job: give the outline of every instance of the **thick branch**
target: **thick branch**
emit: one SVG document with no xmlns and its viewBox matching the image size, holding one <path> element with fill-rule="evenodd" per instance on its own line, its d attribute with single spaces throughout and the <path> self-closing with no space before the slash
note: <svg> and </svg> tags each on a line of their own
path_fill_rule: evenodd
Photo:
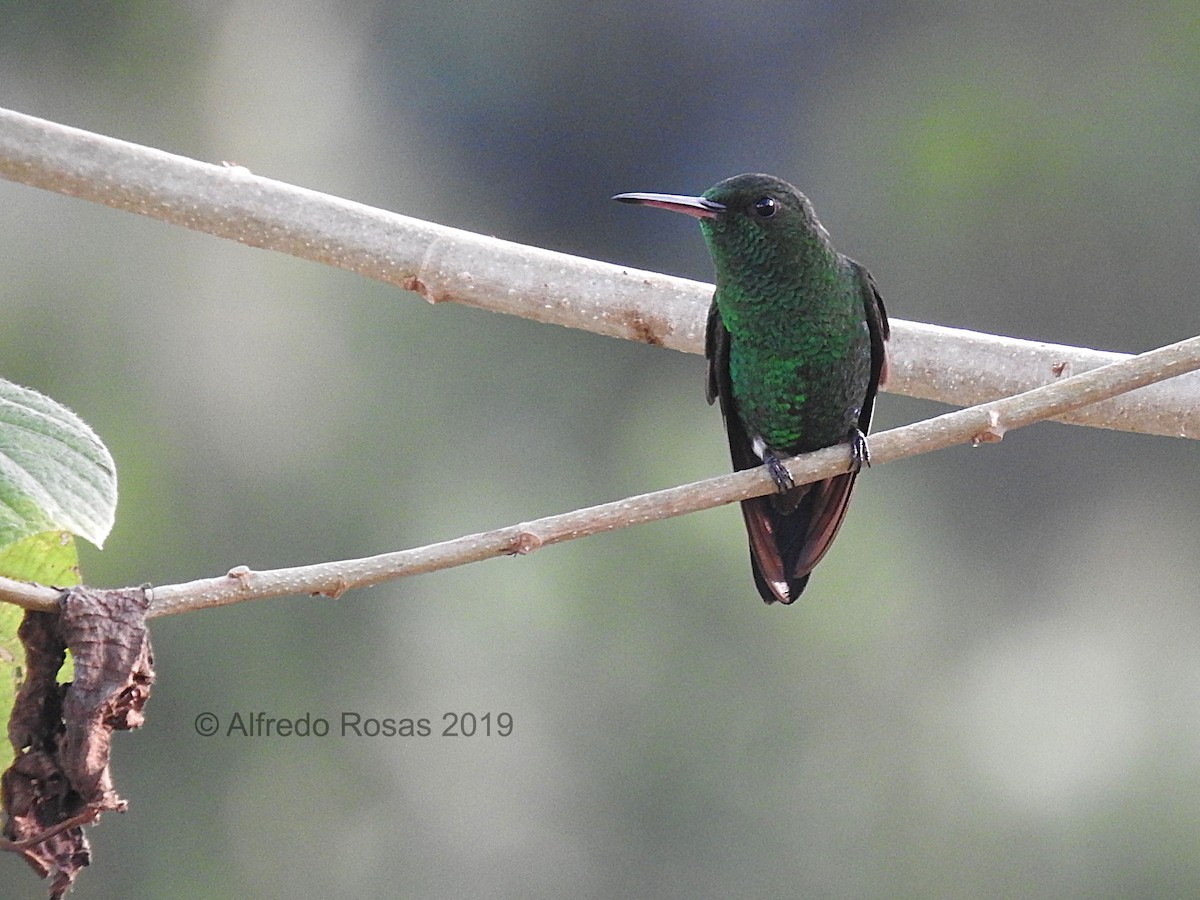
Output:
<svg viewBox="0 0 1200 900">
<path fill-rule="evenodd" d="M 574 257 L 431 224 L 253 175 L 244 168 L 212 165 L 0 109 L 0 177 L 138 213 L 222 237 L 347 269 L 418 293 L 431 302 L 450 301 L 689 352 L 701 352 L 704 317 L 712 290 L 710 285 Z M 1126 357 L 1115 354 L 894 320 L 889 391 L 961 405 L 1003 397 Z M 1166 435 L 1200 438 L 1200 377 L 1188 377 L 1062 416 L 1065 422 Z"/>
<path fill-rule="evenodd" d="M 727 504 L 774 491 L 774 481 L 762 467 L 422 547 L 365 558 L 258 572 L 241 565 L 223 576 L 153 589 L 150 618 L 250 600 L 297 594 L 339 595 L 346 590 L 508 554 L 525 554 L 546 545 Z M 1008 398 L 954 412 L 880 433 L 871 438 L 872 461 L 877 465 L 956 444 L 1000 441 L 1006 432 L 1171 377 L 1200 368 L 1200 336 Z M 838 446 L 788 460 L 786 465 L 798 485 L 844 472 L 850 458 L 846 446 Z M 34 609 L 56 609 L 57 591 L 0 578 L 0 599 Z"/>
</svg>

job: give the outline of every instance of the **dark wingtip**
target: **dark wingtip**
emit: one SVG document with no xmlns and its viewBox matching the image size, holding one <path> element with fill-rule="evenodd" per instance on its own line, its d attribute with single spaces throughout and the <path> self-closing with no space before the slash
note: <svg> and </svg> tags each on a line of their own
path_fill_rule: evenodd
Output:
<svg viewBox="0 0 1200 900">
<path fill-rule="evenodd" d="M 764 600 L 767 605 L 778 603 L 783 606 L 791 606 L 805 589 L 810 575 L 806 575 L 799 579 L 788 582 L 786 596 L 782 596 L 769 589 L 765 592 L 761 592 Z"/>
<path fill-rule="evenodd" d="M 756 559 L 752 553 L 751 558 L 751 565 L 757 589 L 766 604 L 771 605 L 778 603 L 784 606 L 789 606 L 802 594 L 812 573 L 806 574 L 798 578 L 788 579 L 786 583 L 775 583 L 767 580 L 760 571 Z"/>
</svg>

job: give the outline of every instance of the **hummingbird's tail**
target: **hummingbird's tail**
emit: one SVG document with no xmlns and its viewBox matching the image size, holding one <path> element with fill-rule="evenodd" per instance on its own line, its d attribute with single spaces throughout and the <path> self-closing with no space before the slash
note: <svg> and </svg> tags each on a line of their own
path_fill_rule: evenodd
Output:
<svg viewBox="0 0 1200 900">
<path fill-rule="evenodd" d="M 757 588 L 766 603 L 790 604 L 802 593 L 814 568 L 830 547 L 844 518 L 857 473 L 852 471 L 823 481 L 799 486 L 780 494 L 750 499 L 742 502 L 742 509 L 748 532 L 752 567 Z"/>
</svg>

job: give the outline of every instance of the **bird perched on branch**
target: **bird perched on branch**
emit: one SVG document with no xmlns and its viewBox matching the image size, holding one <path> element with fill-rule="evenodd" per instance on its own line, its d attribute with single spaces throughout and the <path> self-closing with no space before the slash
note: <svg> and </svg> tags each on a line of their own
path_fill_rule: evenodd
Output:
<svg viewBox="0 0 1200 900">
<path fill-rule="evenodd" d="M 887 374 L 885 343 L 890 333 L 885 309 L 871 276 L 862 266 L 834 250 L 808 199 L 792 185 L 770 175 L 746 174 L 723 180 L 699 196 L 644 193 L 621 193 L 613 199 L 681 212 L 698 218 L 716 268 L 716 289 L 706 325 L 707 400 L 719 400 L 735 470 L 766 464 L 779 493 L 742 501 L 756 586 L 766 602 L 791 603 L 802 593 L 812 571 L 828 549 L 843 521 L 857 473 L 870 460 L 867 439 L 876 395 Z M 850 471 L 812 484 L 795 485 L 781 459 L 846 442 L 851 446 Z"/>
</svg>

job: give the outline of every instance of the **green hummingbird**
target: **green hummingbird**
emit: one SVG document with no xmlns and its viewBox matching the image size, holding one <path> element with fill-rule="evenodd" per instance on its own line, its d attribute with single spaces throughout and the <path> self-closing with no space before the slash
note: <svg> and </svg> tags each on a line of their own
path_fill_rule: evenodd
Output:
<svg viewBox="0 0 1200 900">
<path fill-rule="evenodd" d="M 735 471 L 766 464 L 779 492 L 742 501 L 755 583 L 765 602 L 791 604 L 805 588 L 813 569 L 828 550 L 845 515 L 856 476 L 869 457 L 867 438 L 877 391 L 886 379 L 889 327 L 885 308 L 871 276 L 861 265 L 836 251 L 806 196 L 787 182 L 765 174 L 742 174 L 720 182 L 698 196 L 645 193 L 621 193 L 612 199 L 673 210 L 698 218 L 716 269 L 716 289 L 706 324 L 707 402 L 719 400 Z M 796 486 L 780 459 L 846 442 L 851 446 L 851 466 L 848 472 L 815 483 Z"/>
</svg>

